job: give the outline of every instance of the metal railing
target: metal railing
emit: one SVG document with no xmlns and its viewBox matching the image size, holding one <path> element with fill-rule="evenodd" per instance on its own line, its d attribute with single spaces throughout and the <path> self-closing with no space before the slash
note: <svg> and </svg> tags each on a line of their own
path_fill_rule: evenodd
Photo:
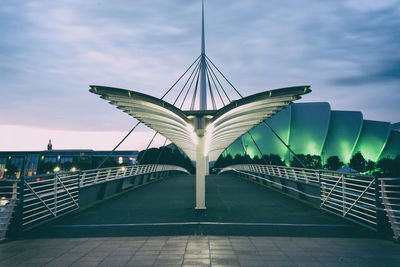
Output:
<svg viewBox="0 0 400 267">
<path fill-rule="evenodd" d="M 10 221 L 12 218 L 13 212 L 17 204 L 19 190 L 18 181 L 16 180 L 0 180 L 0 240 L 4 239 L 6 235 Z"/>
<path fill-rule="evenodd" d="M 319 200 L 320 208 L 324 210 L 352 221 L 373 230 L 377 230 L 377 201 L 379 201 L 379 193 L 376 188 L 375 181 L 375 177 L 371 176 L 330 171 L 298 168 L 294 168 L 283 166 L 257 165 L 234 165 L 222 169 L 220 173 L 228 171 L 233 171 L 241 174 L 253 179 L 266 182 L 273 186 L 293 191 L 305 196 Z M 305 190 L 307 184 L 319 187 L 319 195 L 315 195 L 311 194 Z"/>
<path fill-rule="evenodd" d="M 18 204 L 20 208 L 19 221 L 19 226 L 17 227 L 23 231 L 31 229 L 49 221 L 80 209 L 80 197 L 81 189 L 90 187 L 96 185 L 132 177 L 156 173 L 166 175 L 172 171 L 177 172 L 190 173 L 185 169 L 177 166 L 169 165 L 138 165 L 136 166 L 129 166 L 89 170 L 78 172 L 62 172 L 49 175 L 43 175 L 26 177 L 16 180 L 0 180 L 0 228 L 3 239 L 8 228 L 14 207 Z M 146 179 L 141 179 L 142 184 L 151 181 Z M 152 175 L 149 176 L 154 179 Z"/>
<path fill-rule="evenodd" d="M 22 194 L 23 206 L 22 229 L 29 229 L 31 228 L 54 218 L 62 216 L 78 209 L 79 209 L 79 173 L 68 174 L 58 174 L 50 176 L 23 179 L 23 190 Z"/>
<path fill-rule="evenodd" d="M 172 165 L 136 165 L 132 166 L 128 166 L 111 168 L 96 169 L 92 170 L 82 171 L 80 177 L 80 187 L 85 187 L 100 183 L 111 181 L 128 177 L 138 175 L 149 173 L 167 171 L 177 171 L 184 172 L 188 174 L 190 173 L 187 170 L 181 167 Z"/>
<path fill-rule="evenodd" d="M 377 211 L 375 177 L 372 176 L 358 175 L 343 173 L 323 171 L 320 175 L 321 208 L 332 213 L 339 215 L 373 230 L 376 230 L 377 222 Z"/>
<path fill-rule="evenodd" d="M 295 181 L 300 181 L 306 183 L 319 183 L 320 171 L 312 169 L 296 168 L 282 166 L 268 165 L 246 164 L 244 165 L 234 165 L 221 169 L 220 173 L 233 169 L 243 171 L 247 171 L 261 174 L 274 176 L 289 179 Z"/>
<path fill-rule="evenodd" d="M 400 239 L 400 178 L 380 178 L 381 186 L 380 190 L 381 190 L 382 201 L 385 210 L 388 216 L 395 238 Z"/>
</svg>

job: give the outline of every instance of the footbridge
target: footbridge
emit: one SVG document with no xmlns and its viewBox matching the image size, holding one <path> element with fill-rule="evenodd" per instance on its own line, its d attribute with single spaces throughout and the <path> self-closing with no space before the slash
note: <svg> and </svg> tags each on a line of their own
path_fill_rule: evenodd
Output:
<svg viewBox="0 0 400 267">
<path fill-rule="evenodd" d="M 310 169 L 263 165 L 237 165 L 210 171 L 210 162 L 215 162 L 228 146 L 247 132 L 262 156 L 263 154 L 249 131 L 261 123 L 267 126 L 301 164 L 295 153 L 265 120 L 311 92 L 309 84 L 264 91 L 244 97 L 205 53 L 204 8 L 203 2 L 202 19 L 201 53 L 177 81 L 159 98 L 132 90 L 91 84 L 90 91 L 139 121 L 112 151 L 116 149 L 140 123 L 155 131 L 149 147 L 157 134 L 174 144 L 196 165 L 196 174 L 192 175 L 183 168 L 169 165 L 140 165 L 111 168 L 100 168 L 78 172 L 68 172 L 22 178 L 15 180 L 0 180 L 0 231 L 2 238 L 19 238 L 24 240 L 0 245 L 0 266 L 211 266 L 344 266 L 400 266 L 400 248 L 395 244 L 375 237 L 399 238 L 400 202 L 400 180 L 395 178 L 379 179 L 371 176 Z M 234 92 L 230 97 L 224 87 Z"/>
<path fill-rule="evenodd" d="M 62 173 L 22 178 L 18 180 L 0 180 L 0 189 L 2 197 L 1 214 L 2 237 L 57 236 L 132 236 L 173 234 L 178 235 L 271 235 L 298 236 L 364 236 L 399 237 L 400 191 L 400 179 L 378 179 L 372 176 L 349 174 L 329 171 L 262 165 L 236 165 L 224 168 L 218 174 L 206 176 L 206 193 L 208 209 L 204 210 L 192 209 L 195 202 L 195 177 L 181 167 L 166 165 L 141 165 L 134 166 Z"/>
</svg>

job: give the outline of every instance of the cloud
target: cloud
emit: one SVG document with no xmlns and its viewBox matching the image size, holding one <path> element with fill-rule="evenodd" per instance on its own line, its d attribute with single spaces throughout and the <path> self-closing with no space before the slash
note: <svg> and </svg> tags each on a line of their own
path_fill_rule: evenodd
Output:
<svg viewBox="0 0 400 267">
<path fill-rule="evenodd" d="M 400 86 L 400 59 L 395 59 L 380 63 L 376 69 L 376 66 L 367 68 L 362 74 L 340 78 L 333 79 L 332 82 L 334 85 L 347 86 L 359 85 L 376 84 L 380 86 L 384 86 L 389 82 L 397 82 Z"/>
<path fill-rule="evenodd" d="M 105 0 L 87 1 L 72 0 L 68 1 L 19 1 L 5 0 L 0 7 L 0 28 L 2 35 L 0 42 L 0 115 L 0 124 L 78 131 L 127 131 L 136 121 L 88 92 L 90 83 L 130 89 L 160 97 L 175 81 L 200 53 L 200 2 L 179 0 L 167 1 L 133 1 L 123 0 L 110 2 Z M 329 101 L 333 109 L 361 110 L 366 118 L 393 121 L 400 121 L 398 104 L 393 103 L 393 94 L 398 88 L 399 60 L 396 56 L 400 45 L 399 27 L 400 8 L 395 1 L 330 1 L 304 0 L 285 2 L 276 0 L 230 1 L 206 1 L 206 53 L 244 96 L 270 89 L 309 83 L 314 91 L 301 101 Z M 386 110 L 376 107 L 378 103 L 390 103 L 385 105 Z M 379 83 L 380 95 L 374 94 Z"/>
</svg>

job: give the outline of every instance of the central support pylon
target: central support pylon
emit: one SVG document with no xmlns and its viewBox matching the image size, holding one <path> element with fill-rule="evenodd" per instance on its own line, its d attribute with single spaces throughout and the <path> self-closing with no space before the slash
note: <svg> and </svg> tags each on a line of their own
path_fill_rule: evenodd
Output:
<svg viewBox="0 0 400 267">
<path fill-rule="evenodd" d="M 209 173 L 208 168 L 209 165 L 207 151 L 205 151 L 205 133 L 205 117 L 201 117 L 196 119 L 195 132 L 198 138 L 198 142 L 196 146 L 196 205 L 195 209 L 206 209 L 205 202 L 205 176 Z M 199 109 L 203 111 L 207 110 L 207 94 L 206 71 L 205 44 L 204 14 L 204 0 L 202 2 L 202 24 L 201 47 L 200 70 L 200 86 Z"/>
</svg>

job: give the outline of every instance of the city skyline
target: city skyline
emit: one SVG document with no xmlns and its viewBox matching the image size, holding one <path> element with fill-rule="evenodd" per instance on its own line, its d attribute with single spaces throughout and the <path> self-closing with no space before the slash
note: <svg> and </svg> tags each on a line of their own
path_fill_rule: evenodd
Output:
<svg viewBox="0 0 400 267">
<path fill-rule="evenodd" d="M 157 1 L 151 5 L 145 1 L 119 1 L 111 3 L 104 1 L 74 1 L 53 3 L 49 1 L 22 3 L 7 0 L 0 9 L 0 27 L 5 38 L 0 41 L 1 75 L 2 92 L 0 124 L 1 139 L 0 150 L 43 150 L 51 137 L 56 149 L 75 148 L 112 149 L 137 121 L 94 97 L 88 92 L 89 84 L 101 84 L 133 90 L 160 97 L 200 53 L 201 0 L 188 3 L 180 1 Z M 400 121 L 399 95 L 398 90 L 400 78 L 400 57 L 396 58 L 400 40 L 396 33 L 400 23 L 397 18 L 400 10 L 395 1 L 338 1 L 334 3 L 321 3 L 317 1 L 298 1 L 292 6 L 285 6 L 276 1 L 250 1 L 206 1 L 206 45 L 207 53 L 242 93 L 248 95 L 270 89 L 309 83 L 313 91 L 300 102 L 329 102 L 332 109 L 362 111 L 365 119 L 387 121 L 394 123 Z M 143 125 L 120 149 L 145 149 L 153 133 Z M 164 139 L 160 136 L 153 145 L 162 145 Z"/>
</svg>

